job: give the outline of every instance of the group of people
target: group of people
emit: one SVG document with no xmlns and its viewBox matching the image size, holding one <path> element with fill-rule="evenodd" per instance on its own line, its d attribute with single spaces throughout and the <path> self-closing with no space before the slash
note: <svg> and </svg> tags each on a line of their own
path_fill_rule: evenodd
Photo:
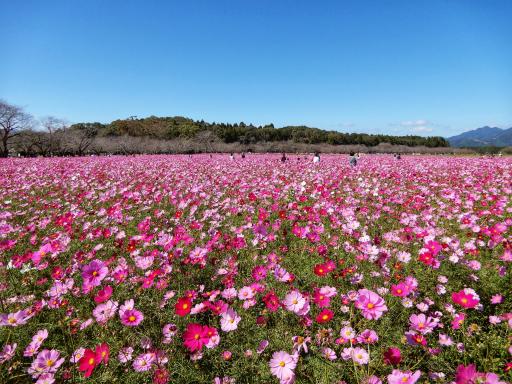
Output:
<svg viewBox="0 0 512 384">
<path fill-rule="evenodd" d="M 351 167 L 355 167 L 357 164 L 360 157 L 358 153 L 351 152 L 349 155 L 349 163 Z M 315 164 L 320 162 L 320 157 L 319 152 L 315 152 L 313 158 L 313 163 L 316 163 Z M 287 154 L 283 152 L 280 159 L 281 162 L 284 163 L 290 159 L 285 155 Z M 234 153 L 230 153 L 230 160 L 235 160 Z M 244 159 L 246 154 L 242 152 L 241 154 L 241 158 Z M 399 160 L 400 158 L 400 154 L 396 155 L 393 155 L 398 158 Z M 297 160 L 300 160 L 300 157 L 297 157 Z"/>
</svg>

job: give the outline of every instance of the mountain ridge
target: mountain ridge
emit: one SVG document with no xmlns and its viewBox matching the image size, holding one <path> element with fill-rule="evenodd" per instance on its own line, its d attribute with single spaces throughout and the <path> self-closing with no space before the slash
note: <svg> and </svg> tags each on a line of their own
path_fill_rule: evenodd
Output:
<svg viewBox="0 0 512 384">
<path fill-rule="evenodd" d="M 512 146 L 512 128 L 505 129 L 496 127 L 485 126 L 473 130 L 467 131 L 455 136 L 449 137 L 447 139 L 451 146 L 456 147 L 473 147 L 494 146 L 499 147 Z"/>
</svg>

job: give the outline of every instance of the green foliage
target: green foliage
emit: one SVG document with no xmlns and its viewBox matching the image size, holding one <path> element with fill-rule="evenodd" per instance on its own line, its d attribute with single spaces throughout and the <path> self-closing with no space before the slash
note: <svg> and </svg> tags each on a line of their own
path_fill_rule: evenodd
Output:
<svg viewBox="0 0 512 384">
<path fill-rule="evenodd" d="M 197 133 L 204 131 L 211 131 L 225 143 L 232 143 L 239 142 L 243 144 L 250 144 L 260 142 L 275 142 L 292 141 L 296 143 L 314 144 L 349 145 L 358 145 L 375 146 L 381 143 L 388 143 L 394 145 L 437 147 L 449 147 L 449 143 L 443 137 L 435 137 L 376 135 L 357 133 L 346 133 L 334 131 L 330 131 L 304 126 L 287 126 L 280 128 L 275 128 L 273 124 L 262 126 L 247 125 L 243 122 L 232 124 L 198 121 L 183 117 L 159 117 L 151 116 L 143 119 L 132 118 L 116 120 L 108 124 L 92 123 L 100 136 L 118 136 L 147 137 L 162 139 L 168 139 L 183 138 L 190 139 L 195 137 Z M 81 123 L 71 127 L 92 125 L 87 123 Z"/>
</svg>

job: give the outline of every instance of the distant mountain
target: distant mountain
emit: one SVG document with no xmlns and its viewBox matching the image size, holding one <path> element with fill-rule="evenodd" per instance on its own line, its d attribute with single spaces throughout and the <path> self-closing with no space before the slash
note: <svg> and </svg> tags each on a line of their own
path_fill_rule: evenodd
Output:
<svg viewBox="0 0 512 384">
<path fill-rule="evenodd" d="M 454 136 L 447 139 L 451 146 L 456 147 L 470 147 L 493 146 L 512 146 L 512 128 L 506 129 L 485 126 L 477 129 L 465 132 L 459 135 Z"/>
</svg>

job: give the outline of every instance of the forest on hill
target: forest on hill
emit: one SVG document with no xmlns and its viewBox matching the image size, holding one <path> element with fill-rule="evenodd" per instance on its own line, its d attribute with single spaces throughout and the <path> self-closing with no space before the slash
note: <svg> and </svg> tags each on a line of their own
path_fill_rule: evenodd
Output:
<svg viewBox="0 0 512 384">
<path fill-rule="evenodd" d="M 172 140 L 177 138 L 192 139 L 204 132 L 209 132 L 213 139 L 217 139 L 225 143 L 231 143 L 252 144 L 262 142 L 278 142 L 291 141 L 295 143 L 341 145 L 363 145 L 371 147 L 383 143 L 388 143 L 394 145 L 437 147 L 449 147 L 449 142 L 441 137 L 401 136 L 355 133 L 346 133 L 335 131 L 330 131 L 304 126 L 286 126 L 278 129 L 272 124 L 261 126 L 256 126 L 242 122 L 233 124 L 199 121 L 179 116 L 173 117 L 158 117 L 153 116 L 146 118 L 132 118 L 116 120 L 109 124 L 91 123 L 74 124 L 71 128 L 83 130 L 93 129 L 98 136 L 117 136 L 146 137 L 158 139 Z"/>
<path fill-rule="evenodd" d="M 286 126 L 278 129 L 272 124 L 257 126 L 241 122 L 233 124 L 199 121 L 183 117 L 156 117 L 119 119 L 106 124 L 96 122 L 92 123 L 78 123 L 70 125 L 60 119 L 51 116 L 37 121 L 22 108 L 0 100 L 0 156 L 40 156 L 102 154 L 135 154 L 223 152 L 278 152 L 301 153 L 315 152 L 332 153 L 362 152 L 375 153 L 407 152 L 424 153 L 447 153 L 462 152 L 457 148 L 450 148 L 449 142 L 441 137 L 399 136 L 330 131 L 304 126 Z"/>
</svg>

